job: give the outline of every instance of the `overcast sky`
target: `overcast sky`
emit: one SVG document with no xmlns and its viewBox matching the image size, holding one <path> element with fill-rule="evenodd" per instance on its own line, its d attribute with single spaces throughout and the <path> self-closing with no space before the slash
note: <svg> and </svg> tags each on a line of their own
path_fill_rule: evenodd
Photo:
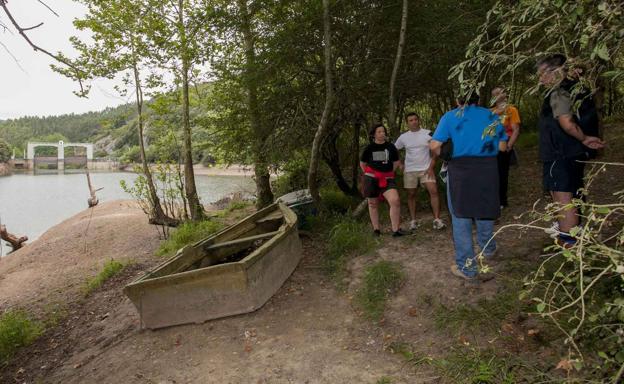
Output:
<svg viewBox="0 0 624 384">
<path fill-rule="evenodd" d="M 5 45 L 6 49 L 0 45 L 0 120 L 25 116 L 45 116 L 101 110 L 109 106 L 116 106 L 130 100 L 120 99 L 114 90 L 112 81 L 102 80 L 94 82 L 88 99 L 76 97 L 72 92 L 78 89 L 75 82 L 52 71 L 49 65 L 55 61 L 46 55 L 34 51 L 16 31 L 11 28 L 10 32 L 0 30 L 0 43 Z M 36 0 L 9 0 L 8 6 L 14 17 L 22 27 L 29 27 L 44 22 L 42 26 L 26 33 L 34 43 L 51 52 L 61 51 L 71 57 L 73 52 L 68 37 L 78 34 L 71 21 L 84 15 L 84 6 L 71 0 L 44 0 L 60 17 L 54 15 Z M 10 24 L 3 11 L 0 11 L 0 21 L 6 25 Z M 15 59 L 5 50 L 8 49 Z"/>
</svg>

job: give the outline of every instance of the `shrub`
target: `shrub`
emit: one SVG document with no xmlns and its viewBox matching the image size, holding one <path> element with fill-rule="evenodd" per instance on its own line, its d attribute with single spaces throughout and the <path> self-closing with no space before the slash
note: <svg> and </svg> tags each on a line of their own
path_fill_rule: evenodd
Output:
<svg viewBox="0 0 624 384">
<path fill-rule="evenodd" d="M 104 263 L 103 269 L 94 277 L 90 279 L 86 282 L 85 289 L 85 296 L 92 292 L 99 287 L 106 281 L 120 272 L 125 268 L 125 264 L 122 263 L 113 259 L 112 259 Z"/>
<path fill-rule="evenodd" d="M 0 140 L 0 163 L 5 163 L 9 161 L 11 157 L 11 149 L 9 145 L 5 140 L 1 139 Z"/>
<path fill-rule="evenodd" d="M 30 319 L 28 315 L 22 311 L 8 311 L 0 316 L 0 363 L 6 363 L 20 347 L 26 346 L 32 343 L 43 331 L 42 325 Z"/>
<path fill-rule="evenodd" d="M 382 317 L 384 312 L 386 302 L 391 293 L 400 287 L 405 278 L 405 275 L 400 264 L 395 262 L 384 261 L 380 261 L 366 268 L 363 287 L 358 292 L 356 298 L 358 304 L 362 309 L 367 317 L 376 321 Z"/>
<path fill-rule="evenodd" d="M 168 256 L 172 255 L 180 249 L 185 246 L 196 242 L 217 232 L 222 228 L 222 224 L 209 220 L 197 222 L 186 222 L 179 226 L 166 241 L 162 243 L 157 251 L 157 256 Z"/>
<path fill-rule="evenodd" d="M 346 195 L 341 191 L 334 188 L 324 187 L 320 192 L 322 205 L 325 210 L 332 213 L 343 214 L 347 212 L 351 209 L 353 203 L 353 199 L 349 196 Z"/>
</svg>

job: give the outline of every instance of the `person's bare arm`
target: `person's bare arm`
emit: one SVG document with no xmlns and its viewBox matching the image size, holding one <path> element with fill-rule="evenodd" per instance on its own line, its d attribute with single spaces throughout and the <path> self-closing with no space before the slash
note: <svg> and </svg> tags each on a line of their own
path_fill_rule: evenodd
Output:
<svg viewBox="0 0 624 384">
<path fill-rule="evenodd" d="M 571 115 L 565 114 L 558 117 L 558 121 L 562 129 L 569 135 L 575 138 L 580 141 L 586 146 L 592 149 L 600 149 L 604 147 L 604 142 L 600 138 L 593 136 L 588 136 L 583 133 L 580 127 L 576 123 Z"/>
<path fill-rule="evenodd" d="M 365 169 L 367 165 L 367 163 L 363 162 L 360 161 L 360 167 L 363 173 L 365 173 Z"/>
<path fill-rule="evenodd" d="M 499 151 L 502 152 L 506 152 L 507 150 L 507 141 L 501 141 L 503 140 L 499 141 Z"/>
<path fill-rule="evenodd" d="M 516 123 L 515 123 L 511 125 L 512 129 L 512 133 L 507 143 L 507 150 L 511 151 L 517 140 L 520 132 L 520 125 Z"/>
<path fill-rule="evenodd" d="M 397 169 L 401 169 L 402 165 L 401 160 L 398 160 L 393 163 L 393 171 L 396 171 Z"/>
<path fill-rule="evenodd" d="M 439 156 L 441 151 L 441 147 L 443 143 L 432 139 L 429 144 L 430 150 L 432 154 L 434 157 L 438 157 Z"/>
</svg>

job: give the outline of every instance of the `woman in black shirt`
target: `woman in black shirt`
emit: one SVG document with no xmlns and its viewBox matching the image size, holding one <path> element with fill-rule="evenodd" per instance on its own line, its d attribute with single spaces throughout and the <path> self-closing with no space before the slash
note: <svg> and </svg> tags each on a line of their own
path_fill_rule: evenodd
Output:
<svg viewBox="0 0 624 384">
<path fill-rule="evenodd" d="M 378 208 L 379 201 L 385 199 L 388 203 L 390 207 L 390 216 L 393 236 L 402 236 L 403 234 L 400 229 L 400 201 L 395 180 L 395 176 L 394 172 L 400 164 L 398 151 L 392 143 L 386 142 L 387 132 L 385 127 L 381 124 L 375 124 L 369 132 L 369 136 L 371 143 L 363 150 L 360 160 L 360 167 L 364 173 L 363 184 L 363 194 L 368 200 L 369 214 L 375 235 L 380 235 Z"/>
</svg>

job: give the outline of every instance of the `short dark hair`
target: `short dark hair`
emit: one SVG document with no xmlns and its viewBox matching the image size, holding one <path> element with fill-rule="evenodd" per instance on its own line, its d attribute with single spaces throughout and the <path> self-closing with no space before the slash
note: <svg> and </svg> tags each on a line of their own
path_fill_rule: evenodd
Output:
<svg viewBox="0 0 624 384">
<path fill-rule="evenodd" d="M 536 67 L 538 68 L 544 65 L 545 65 L 550 68 L 559 67 L 563 66 L 566 63 L 567 59 L 565 55 L 561 54 L 553 54 L 542 58 L 537 61 Z"/>
<path fill-rule="evenodd" d="M 369 131 L 369 138 L 370 142 L 373 142 L 375 137 L 375 133 L 377 129 L 377 128 L 382 127 L 384 128 L 384 131 L 387 138 L 388 134 L 386 127 L 381 122 L 377 122 L 373 124 L 372 125 Z"/>
<path fill-rule="evenodd" d="M 420 120 L 420 116 L 415 112 L 410 112 L 405 115 L 405 121 L 407 121 L 410 116 L 416 116 L 417 119 Z"/>
<path fill-rule="evenodd" d="M 459 96 L 457 99 L 458 103 L 463 105 L 464 104 L 472 105 L 473 104 L 479 104 L 480 98 L 479 94 L 475 91 Z"/>
</svg>

